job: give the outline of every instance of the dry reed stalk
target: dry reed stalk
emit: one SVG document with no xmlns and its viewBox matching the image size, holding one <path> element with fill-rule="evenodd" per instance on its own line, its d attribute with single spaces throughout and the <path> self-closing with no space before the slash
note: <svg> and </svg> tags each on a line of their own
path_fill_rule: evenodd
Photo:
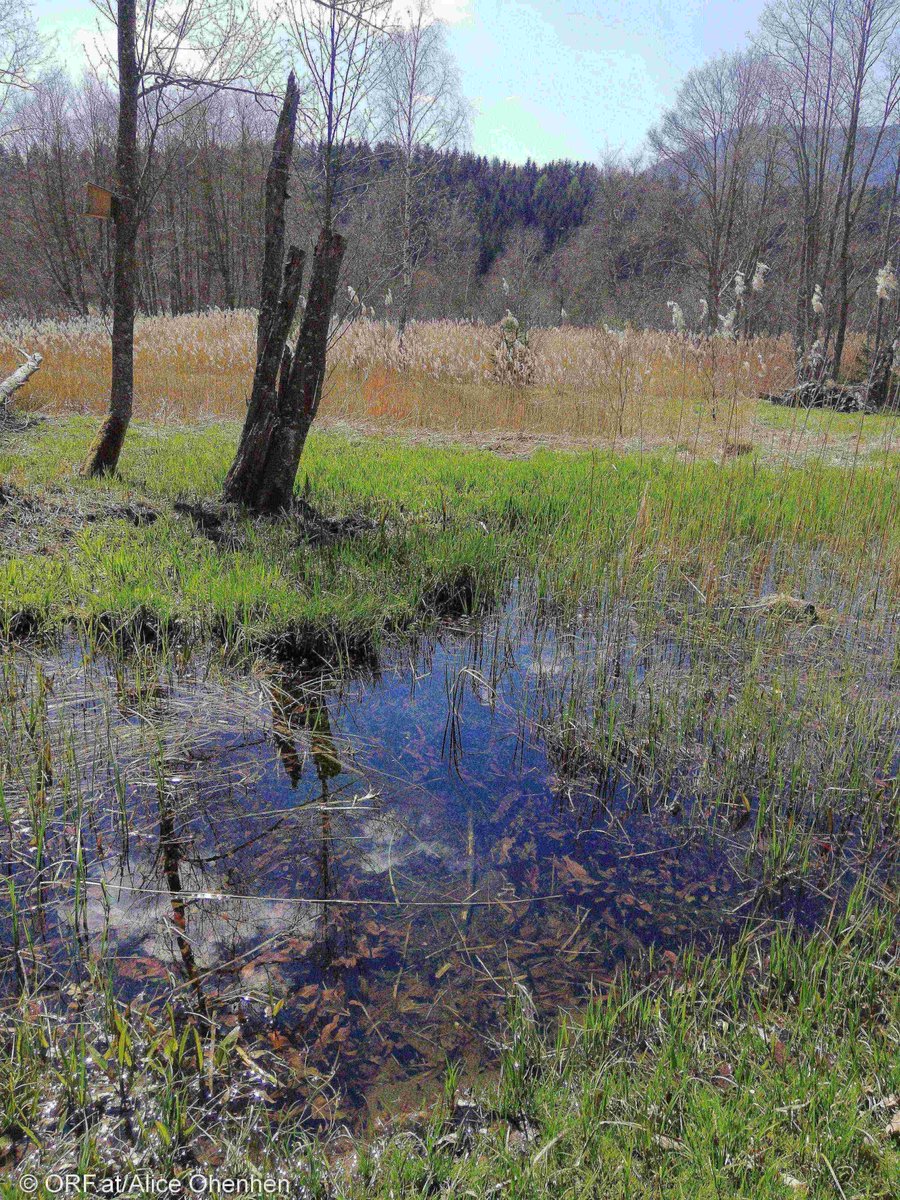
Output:
<svg viewBox="0 0 900 1200">
<path fill-rule="evenodd" d="M 690 449 L 699 444 L 737 444 L 752 437 L 757 395 L 782 388 L 793 378 L 793 354 L 789 338 L 760 338 L 736 342 L 714 339 L 693 340 L 675 332 L 565 327 L 530 330 L 528 382 L 502 386 L 496 381 L 496 327 L 452 321 L 414 322 L 408 325 L 401 345 L 394 329 L 381 321 L 357 320 L 344 330 L 334 346 L 322 414 L 324 420 L 366 421 L 383 427 L 471 433 L 513 430 L 530 435 L 558 435 L 646 445 L 668 442 Z M 197 314 L 140 318 L 136 330 L 136 413 L 142 419 L 185 421 L 243 417 L 252 374 L 255 320 L 253 311 L 213 311 Z M 108 329 L 100 317 L 0 323 L 0 374 L 13 365 L 18 344 L 44 356 L 44 367 L 20 398 L 22 406 L 57 413 L 102 413 L 106 407 L 110 358 Z"/>
</svg>

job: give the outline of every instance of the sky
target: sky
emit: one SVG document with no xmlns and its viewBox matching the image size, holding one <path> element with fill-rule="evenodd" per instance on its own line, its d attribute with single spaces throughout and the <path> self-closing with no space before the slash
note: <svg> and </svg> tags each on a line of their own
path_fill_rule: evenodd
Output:
<svg viewBox="0 0 900 1200">
<path fill-rule="evenodd" d="M 472 124 L 469 148 L 478 153 L 523 163 L 528 157 L 540 163 L 560 158 L 596 161 L 608 153 L 630 156 L 641 150 L 648 132 L 674 98 L 684 74 L 714 54 L 740 48 L 755 25 L 766 0 L 623 0 L 619 4 L 597 0 L 433 0 L 434 9 L 448 25 L 448 42 L 459 69 L 463 93 L 471 104 Z M 89 0 L 36 0 L 35 9 L 43 30 L 56 33 L 61 53 L 70 68 L 76 64 L 97 18 Z"/>
</svg>

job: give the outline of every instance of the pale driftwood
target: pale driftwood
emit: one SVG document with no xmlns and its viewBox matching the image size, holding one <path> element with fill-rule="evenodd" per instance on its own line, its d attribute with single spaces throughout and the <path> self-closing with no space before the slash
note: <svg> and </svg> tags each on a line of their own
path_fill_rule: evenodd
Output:
<svg viewBox="0 0 900 1200">
<path fill-rule="evenodd" d="M 23 364 L 4 380 L 0 384 L 0 406 L 6 407 L 16 391 L 23 386 L 42 364 L 43 357 L 36 353 L 31 355 L 26 355 Z"/>
</svg>

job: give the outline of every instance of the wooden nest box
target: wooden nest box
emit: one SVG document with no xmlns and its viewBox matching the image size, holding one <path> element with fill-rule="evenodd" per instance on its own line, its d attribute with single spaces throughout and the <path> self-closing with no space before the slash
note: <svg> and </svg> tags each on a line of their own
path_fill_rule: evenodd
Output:
<svg viewBox="0 0 900 1200">
<path fill-rule="evenodd" d="M 85 217 L 107 220 L 113 219 L 115 215 L 116 197 L 112 191 L 92 183 L 86 183 L 86 200 Z"/>
</svg>

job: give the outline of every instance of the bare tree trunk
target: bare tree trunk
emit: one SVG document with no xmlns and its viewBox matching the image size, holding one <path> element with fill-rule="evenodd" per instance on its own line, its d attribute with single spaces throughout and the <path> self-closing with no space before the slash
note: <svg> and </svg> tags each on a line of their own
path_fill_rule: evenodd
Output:
<svg viewBox="0 0 900 1200">
<path fill-rule="evenodd" d="M 844 238 L 839 258 L 838 291 L 838 315 L 833 354 L 833 375 L 836 380 L 840 378 L 841 367 L 849 318 L 850 308 L 849 279 L 850 272 L 849 251 L 849 231 L 845 231 Z"/>
<path fill-rule="evenodd" d="M 266 184 L 265 243 L 257 333 L 257 361 L 250 401 L 237 453 L 225 481 L 224 494 L 226 501 L 254 506 L 277 417 L 279 372 L 286 376 L 290 369 L 287 341 L 296 311 L 302 281 L 303 257 L 295 247 L 291 247 L 282 282 L 282 264 L 284 255 L 285 213 L 299 97 L 295 79 L 291 73 L 277 127 Z"/>
<path fill-rule="evenodd" d="M 343 236 L 323 228 L 314 252 L 310 285 L 304 317 L 293 356 L 285 344 L 290 329 L 289 309 L 292 317 L 299 295 L 302 256 L 294 249 L 286 268 L 279 306 L 271 323 L 265 349 L 258 360 L 254 392 L 237 455 L 225 481 L 225 500 L 241 503 L 258 512 L 274 513 L 290 508 L 296 474 L 308 434 L 318 411 L 325 371 L 329 329 L 345 242 Z M 298 272 L 294 276 L 292 263 L 298 260 Z"/>
<path fill-rule="evenodd" d="M 277 426 L 279 373 L 284 377 L 290 369 L 290 353 L 286 345 L 299 299 L 303 270 L 303 254 L 293 246 L 285 269 L 278 306 L 270 318 L 267 339 L 258 358 L 248 411 L 237 453 L 225 481 L 224 496 L 226 501 L 257 508 Z"/>
<path fill-rule="evenodd" d="M 140 76 L 136 52 L 136 0 L 118 0 L 119 104 L 116 159 L 118 192 L 114 208 L 115 246 L 113 290 L 112 368 L 109 413 L 93 444 L 83 470 L 85 474 L 93 476 L 115 471 L 133 411 L 136 245 L 139 221 L 138 212 L 139 169 L 137 137 Z"/>
<path fill-rule="evenodd" d="M 325 227 L 321 232 L 314 252 L 310 284 L 304 317 L 288 376 L 283 368 L 278 394 L 277 418 L 269 443 L 269 452 L 252 504 L 258 512 L 276 512 L 289 508 L 292 500 L 294 483 L 307 436 L 318 412 L 325 373 L 328 336 L 340 268 L 345 250 L 345 239 Z"/>
<path fill-rule="evenodd" d="M 167 206 L 170 242 L 169 259 L 169 310 L 173 315 L 183 312 L 183 297 L 180 241 L 179 236 L 179 229 L 175 214 L 174 201 L 170 190 L 167 197 Z"/>
<path fill-rule="evenodd" d="M 411 156 L 407 154 L 404 167 L 402 214 L 402 272 L 398 327 L 399 336 L 402 340 L 408 320 L 411 303 L 413 275 L 412 260 L 412 169 Z"/>
<path fill-rule="evenodd" d="M 271 160 L 267 175 L 265 199 L 265 235 L 257 341 L 257 357 L 263 353 L 277 305 L 284 258 L 285 214 L 299 100 L 299 91 L 293 71 L 289 76 L 284 100 L 275 135 Z"/>
</svg>

